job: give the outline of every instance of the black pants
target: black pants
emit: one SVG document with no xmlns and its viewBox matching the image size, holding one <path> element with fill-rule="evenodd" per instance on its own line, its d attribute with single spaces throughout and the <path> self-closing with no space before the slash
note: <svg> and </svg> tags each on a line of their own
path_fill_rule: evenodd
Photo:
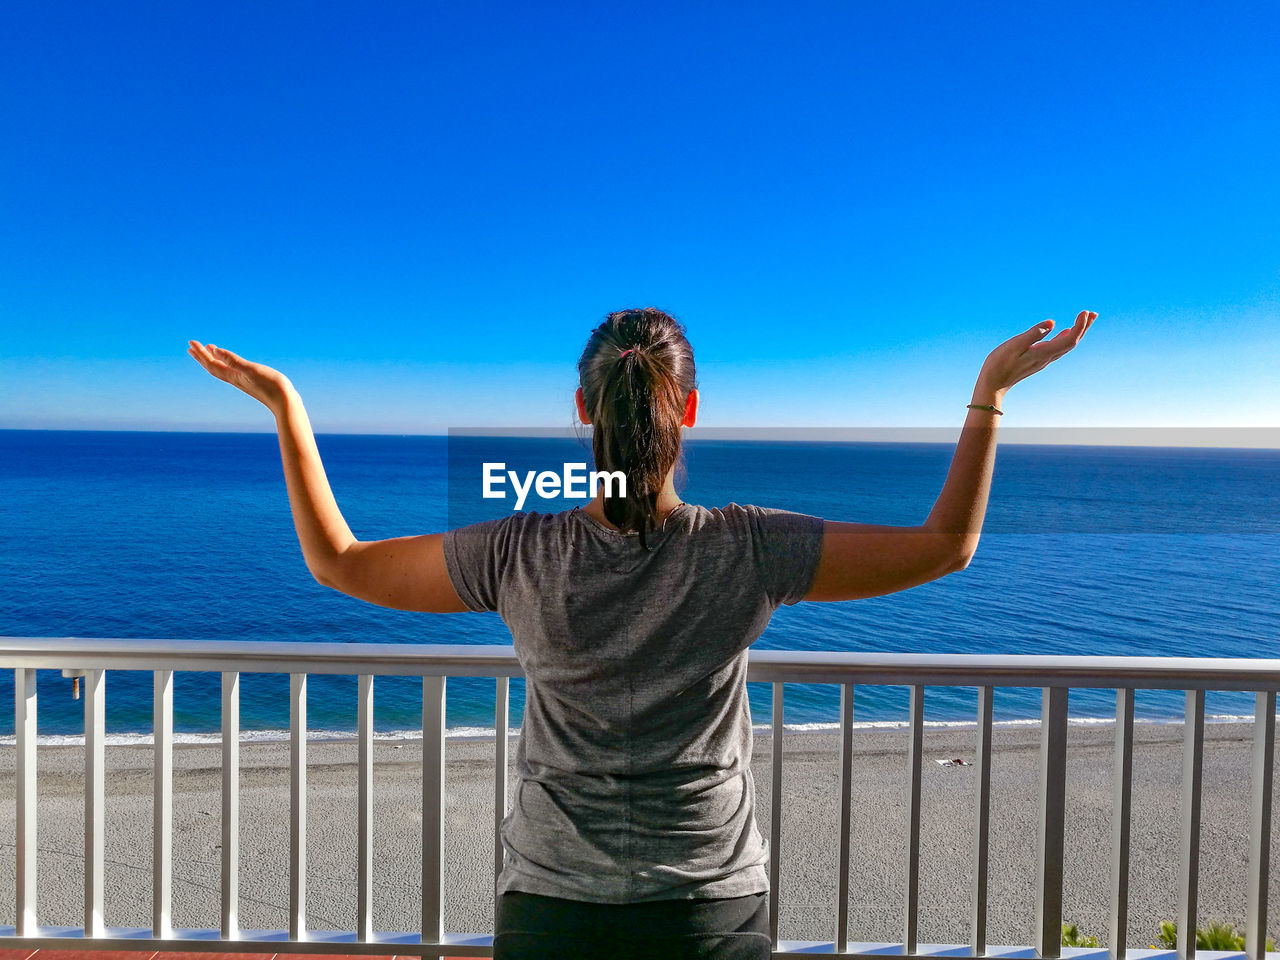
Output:
<svg viewBox="0 0 1280 960">
<path fill-rule="evenodd" d="M 768 960 L 771 950 L 766 893 L 726 899 L 669 900 L 621 905 L 592 903 L 514 892 L 500 896 L 494 944 L 494 960 L 593 960 L 695 960 Z"/>
</svg>

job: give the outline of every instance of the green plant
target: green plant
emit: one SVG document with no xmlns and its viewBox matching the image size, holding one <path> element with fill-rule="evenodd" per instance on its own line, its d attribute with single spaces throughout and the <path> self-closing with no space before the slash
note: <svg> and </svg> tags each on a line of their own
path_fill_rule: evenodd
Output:
<svg viewBox="0 0 1280 960">
<path fill-rule="evenodd" d="M 1237 934 L 1233 925 L 1224 923 L 1214 923 L 1205 928 L 1197 928 L 1197 949 L 1226 950 L 1243 950 L 1245 943 L 1245 936 Z"/>
<path fill-rule="evenodd" d="M 1231 951 L 1244 950 L 1246 940 L 1245 935 L 1236 931 L 1233 925 L 1226 923 L 1213 923 L 1206 927 L 1198 927 L 1196 931 L 1196 949 Z M 1176 924 L 1171 921 L 1163 921 L 1160 926 L 1160 931 L 1157 939 L 1160 946 L 1166 949 L 1177 949 L 1177 933 Z M 1269 936 L 1266 940 L 1265 950 L 1275 951 L 1275 943 Z"/>
<path fill-rule="evenodd" d="M 1082 935 L 1076 923 L 1063 923 L 1062 930 L 1061 945 L 1071 947 L 1099 947 L 1098 937 Z"/>
</svg>

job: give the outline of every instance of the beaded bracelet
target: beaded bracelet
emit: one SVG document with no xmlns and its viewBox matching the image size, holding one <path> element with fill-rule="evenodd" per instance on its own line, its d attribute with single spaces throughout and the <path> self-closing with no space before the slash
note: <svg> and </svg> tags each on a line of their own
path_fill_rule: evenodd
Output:
<svg viewBox="0 0 1280 960">
<path fill-rule="evenodd" d="M 976 409 L 989 411 L 1001 416 L 1005 413 L 992 404 L 971 404 L 966 405 L 968 409 Z"/>
</svg>

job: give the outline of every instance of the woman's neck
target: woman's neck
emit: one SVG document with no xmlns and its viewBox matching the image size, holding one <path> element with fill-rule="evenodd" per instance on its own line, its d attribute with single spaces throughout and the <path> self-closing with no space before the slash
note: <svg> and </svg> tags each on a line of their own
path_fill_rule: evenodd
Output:
<svg viewBox="0 0 1280 960">
<path fill-rule="evenodd" d="M 673 471 L 667 477 L 663 488 L 659 495 L 657 503 L 657 520 L 660 525 L 669 514 L 683 502 L 674 489 L 673 480 Z M 616 526 L 606 518 L 604 507 L 604 498 L 602 493 L 597 493 L 596 497 L 582 509 L 595 520 L 609 527 Z"/>
</svg>

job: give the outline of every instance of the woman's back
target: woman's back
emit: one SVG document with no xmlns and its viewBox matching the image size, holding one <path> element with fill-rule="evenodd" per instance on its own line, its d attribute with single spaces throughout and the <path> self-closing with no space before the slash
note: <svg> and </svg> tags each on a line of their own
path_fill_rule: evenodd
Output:
<svg viewBox="0 0 1280 960">
<path fill-rule="evenodd" d="M 498 610 L 510 629 L 527 681 L 525 717 L 517 755 L 518 792 L 503 832 L 508 861 L 499 889 L 602 902 L 621 902 L 678 897 L 731 897 L 766 890 L 766 852 L 752 820 L 754 786 L 750 776 L 751 725 L 745 689 L 746 652 L 780 603 L 795 603 L 807 592 L 822 549 L 823 521 L 816 517 L 731 503 L 721 511 L 681 503 L 648 538 L 651 551 L 579 510 L 556 514 L 521 514 L 453 531 L 445 536 L 445 560 L 458 595 L 474 610 Z"/>
</svg>

